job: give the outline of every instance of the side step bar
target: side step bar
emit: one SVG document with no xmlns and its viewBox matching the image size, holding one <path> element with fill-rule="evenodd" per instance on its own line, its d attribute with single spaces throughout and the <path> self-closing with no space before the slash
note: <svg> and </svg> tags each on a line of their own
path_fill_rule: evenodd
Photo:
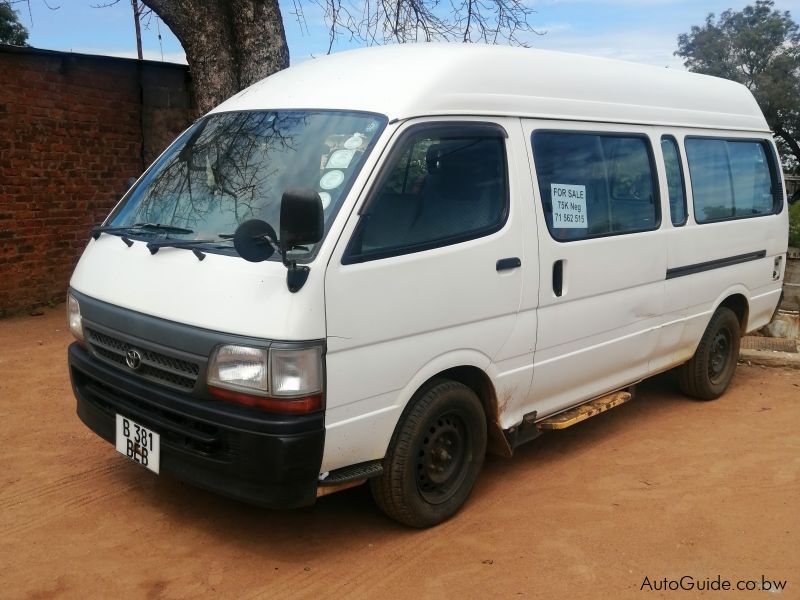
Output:
<svg viewBox="0 0 800 600">
<path fill-rule="evenodd" d="M 632 397 L 631 393 L 624 391 L 619 391 L 590 401 L 577 407 L 542 420 L 536 423 L 537 428 L 541 430 L 559 430 L 569 427 L 629 401 Z"/>
<path fill-rule="evenodd" d="M 378 476 L 383 473 L 382 460 L 375 460 L 344 467 L 330 472 L 321 477 L 318 484 L 317 493 L 317 498 L 339 491 L 360 485 L 364 483 L 370 478 Z"/>
</svg>

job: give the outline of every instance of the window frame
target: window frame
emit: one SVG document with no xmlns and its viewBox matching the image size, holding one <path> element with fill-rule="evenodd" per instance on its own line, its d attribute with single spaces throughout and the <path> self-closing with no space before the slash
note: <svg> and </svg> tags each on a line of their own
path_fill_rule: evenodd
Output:
<svg viewBox="0 0 800 600">
<path fill-rule="evenodd" d="M 692 192 L 692 211 L 695 223 L 701 225 L 746 219 L 759 218 L 777 215 L 784 211 L 785 196 L 782 178 L 775 167 L 780 164 L 775 146 L 767 138 L 749 137 L 733 137 L 702 135 L 688 135 L 683 138 L 684 151 L 686 158 L 690 185 Z M 696 209 L 696 197 L 692 177 L 688 151 L 685 146 L 687 140 L 723 141 L 727 143 L 747 142 L 761 144 L 766 159 L 772 188 L 773 204 L 773 211 L 755 215 L 745 215 L 713 219 L 699 220 Z M 730 172 L 730 158 L 726 147 L 726 152 L 729 160 L 728 167 Z M 735 189 L 731 183 L 735 201 Z"/>
<path fill-rule="evenodd" d="M 539 202 L 542 209 L 546 228 L 551 238 L 558 243 L 571 243 L 594 239 L 650 232 L 660 229 L 663 217 L 661 207 L 661 196 L 658 173 L 652 141 L 648 134 L 640 131 L 635 132 L 552 128 L 532 129 L 530 136 L 531 151 L 534 165 L 534 174 L 536 178 L 535 195 L 539 197 Z M 603 137 L 622 138 L 639 138 L 645 140 L 645 144 L 648 155 L 653 193 L 652 202 L 656 211 L 656 219 L 653 227 L 620 232 L 612 232 L 589 235 L 580 238 L 560 240 L 553 235 L 552 227 L 547 222 L 546 214 L 539 178 L 538 167 L 536 163 L 536 150 L 534 144 L 535 136 L 540 133 L 550 133 L 592 135 Z"/>
<path fill-rule="evenodd" d="M 411 254 L 453 245 L 485 237 L 503 229 L 508 221 L 510 210 L 510 184 L 509 151 L 507 145 L 508 133 L 501 124 L 489 121 L 430 121 L 409 126 L 400 133 L 382 162 L 377 176 L 371 185 L 365 200 L 358 210 L 359 219 L 342 256 L 341 265 L 356 264 Z M 461 234 L 419 243 L 367 252 L 356 252 L 369 215 L 369 209 L 393 173 L 397 162 L 408 149 L 409 141 L 426 134 L 430 136 L 436 135 L 458 137 L 481 137 L 501 140 L 505 175 L 505 192 L 500 217 L 496 223 L 486 227 Z"/>
<path fill-rule="evenodd" d="M 671 200 L 669 196 L 669 176 L 664 155 L 663 148 L 661 148 L 661 155 L 667 186 L 667 202 L 670 213 L 670 221 L 674 228 L 678 228 L 683 227 L 687 224 L 689 216 L 688 203 L 688 192 L 686 182 L 686 174 L 684 168 L 684 158 L 682 150 L 682 146 L 675 135 L 671 134 L 661 134 L 659 141 L 660 143 L 667 139 L 673 141 L 677 154 L 679 171 L 681 180 L 681 188 L 683 192 L 683 207 L 684 213 L 682 221 L 677 223 L 673 220 Z"/>
</svg>

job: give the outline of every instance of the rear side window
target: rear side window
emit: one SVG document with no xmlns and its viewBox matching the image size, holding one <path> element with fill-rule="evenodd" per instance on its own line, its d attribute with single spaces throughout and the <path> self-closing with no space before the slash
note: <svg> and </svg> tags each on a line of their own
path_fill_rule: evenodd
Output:
<svg viewBox="0 0 800 600">
<path fill-rule="evenodd" d="M 657 229 L 661 221 L 650 144 L 645 136 L 633 135 L 540 131 L 533 134 L 533 147 L 540 193 L 547 225 L 552 237 L 559 242 Z"/>
<path fill-rule="evenodd" d="M 681 226 L 685 224 L 687 219 L 687 211 L 685 189 L 685 185 L 677 141 L 671 136 L 663 136 L 661 140 L 661 147 L 665 166 L 668 189 L 671 221 L 674 226 Z"/>
<path fill-rule="evenodd" d="M 772 164 L 771 153 L 764 142 L 757 141 L 696 138 L 686 138 L 685 145 L 693 195 L 695 218 L 698 223 L 702 223 L 758 216 L 780 212 L 782 204 L 782 192 Z"/>
<path fill-rule="evenodd" d="M 485 124 L 456 124 L 436 127 L 427 126 L 410 132 L 399 142 L 361 216 L 359 224 L 345 256 L 344 263 L 359 262 L 425 250 L 481 237 L 501 228 L 506 219 L 508 202 L 508 188 L 504 133 L 501 128 Z"/>
</svg>

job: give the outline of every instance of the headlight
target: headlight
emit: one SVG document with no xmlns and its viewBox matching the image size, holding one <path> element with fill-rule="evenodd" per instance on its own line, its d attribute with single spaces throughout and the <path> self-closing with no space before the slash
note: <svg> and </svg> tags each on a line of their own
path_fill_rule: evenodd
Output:
<svg viewBox="0 0 800 600">
<path fill-rule="evenodd" d="M 232 390 L 239 390 L 266 396 L 269 390 L 268 385 L 268 350 L 262 349 L 232 345 L 225 345 L 217 348 L 209 365 L 208 374 L 208 384 Z"/>
<path fill-rule="evenodd" d="M 270 350 L 236 345 L 222 345 L 215 350 L 209 363 L 207 379 L 209 392 L 220 399 L 273 412 L 294 413 L 314 412 L 323 408 L 323 383 L 322 350 L 319 346 L 304 348 L 274 348 Z"/>
<path fill-rule="evenodd" d="M 79 303 L 72 295 L 68 293 L 67 300 L 67 319 L 69 329 L 76 339 L 82 342 L 85 341 L 82 325 L 82 321 Z"/>
</svg>

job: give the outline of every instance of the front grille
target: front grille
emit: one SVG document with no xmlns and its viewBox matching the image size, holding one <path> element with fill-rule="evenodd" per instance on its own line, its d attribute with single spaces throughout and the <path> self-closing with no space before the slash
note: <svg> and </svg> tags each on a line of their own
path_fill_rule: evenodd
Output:
<svg viewBox="0 0 800 600">
<path fill-rule="evenodd" d="M 186 391 L 193 390 L 199 373 L 199 364 L 143 348 L 89 328 L 85 328 L 86 339 L 97 357 L 114 365 L 153 381 Z M 132 349 L 136 349 L 142 357 L 142 365 L 136 370 L 129 369 L 126 362 L 126 353 Z"/>
</svg>

